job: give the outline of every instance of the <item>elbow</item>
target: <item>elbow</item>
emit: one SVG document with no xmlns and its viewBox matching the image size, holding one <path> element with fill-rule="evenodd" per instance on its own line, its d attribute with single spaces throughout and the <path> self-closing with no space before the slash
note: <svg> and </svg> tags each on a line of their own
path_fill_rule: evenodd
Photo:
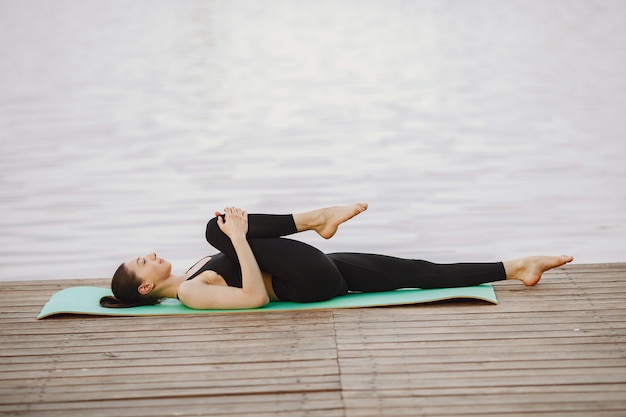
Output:
<svg viewBox="0 0 626 417">
<path fill-rule="evenodd" d="M 263 307 L 267 305 L 270 301 L 270 299 L 268 295 L 266 294 L 261 298 L 260 303 L 258 307 Z"/>
<path fill-rule="evenodd" d="M 252 308 L 260 308 L 265 306 L 270 302 L 270 298 L 267 294 L 263 294 L 262 296 L 256 297 L 255 298 L 252 303 Z"/>
<path fill-rule="evenodd" d="M 248 292 L 244 290 L 243 292 L 245 295 L 245 300 L 246 301 L 242 300 L 243 304 L 242 303 L 241 308 L 258 308 L 263 307 L 268 304 L 270 300 L 269 296 L 266 291 L 261 292 L 261 291 L 252 292 Z"/>
</svg>

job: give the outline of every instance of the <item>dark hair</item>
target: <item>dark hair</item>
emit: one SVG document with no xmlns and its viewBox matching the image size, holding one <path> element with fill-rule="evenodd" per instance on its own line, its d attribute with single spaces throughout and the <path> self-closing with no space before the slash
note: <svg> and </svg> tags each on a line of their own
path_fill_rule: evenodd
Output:
<svg viewBox="0 0 626 417">
<path fill-rule="evenodd" d="M 114 274 L 111 283 L 111 288 L 114 296 L 105 296 L 100 299 L 100 306 L 110 308 L 126 308 L 144 305 L 153 305 L 160 303 L 160 298 L 148 295 L 143 295 L 138 292 L 138 288 L 141 283 L 136 274 L 126 268 L 124 264 L 121 264 Z"/>
</svg>

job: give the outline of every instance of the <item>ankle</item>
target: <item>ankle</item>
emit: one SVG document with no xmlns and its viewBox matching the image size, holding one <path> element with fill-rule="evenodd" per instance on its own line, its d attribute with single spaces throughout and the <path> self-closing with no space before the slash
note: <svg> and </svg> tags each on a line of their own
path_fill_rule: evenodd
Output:
<svg viewBox="0 0 626 417">
<path fill-rule="evenodd" d="M 322 209 L 312 211 L 294 214 L 293 218 L 298 232 L 308 231 L 311 230 L 316 231 L 320 228 L 325 224 L 325 218 L 322 213 Z"/>
<path fill-rule="evenodd" d="M 522 280 L 521 276 L 523 271 L 525 267 L 525 264 L 522 259 L 515 259 L 509 260 L 503 262 L 504 267 L 505 271 L 506 280 Z"/>
</svg>

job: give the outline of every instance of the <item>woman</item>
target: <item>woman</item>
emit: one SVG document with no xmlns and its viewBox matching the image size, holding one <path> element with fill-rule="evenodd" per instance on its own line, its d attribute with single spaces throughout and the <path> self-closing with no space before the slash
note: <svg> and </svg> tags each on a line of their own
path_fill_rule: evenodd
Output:
<svg viewBox="0 0 626 417">
<path fill-rule="evenodd" d="M 376 254 L 348 253 L 325 254 L 310 245 L 283 237 L 300 231 L 313 230 L 326 239 L 332 238 L 341 224 L 367 209 L 367 204 L 360 203 L 350 206 L 336 206 L 290 215 L 249 214 L 238 208 L 226 208 L 223 214 L 216 212 L 216 217 L 209 221 L 206 230 L 206 239 L 222 253 L 204 258 L 182 275 L 171 274 L 171 264 L 152 253 L 126 262 L 119 267 L 112 280 L 113 297 L 103 297 L 99 302 L 106 307 L 127 307 L 157 303 L 164 298 L 177 298 L 186 306 L 196 309 L 232 309 L 261 307 L 273 300 L 304 302 L 321 301 L 352 291 L 367 292 L 386 291 L 403 288 L 437 288 L 470 286 L 507 279 L 517 279 L 528 285 L 536 285 L 544 272 L 572 261 L 572 256 L 535 256 L 494 263 L 437 264 L 420 260 L 404 259 Z"/>
</svg>

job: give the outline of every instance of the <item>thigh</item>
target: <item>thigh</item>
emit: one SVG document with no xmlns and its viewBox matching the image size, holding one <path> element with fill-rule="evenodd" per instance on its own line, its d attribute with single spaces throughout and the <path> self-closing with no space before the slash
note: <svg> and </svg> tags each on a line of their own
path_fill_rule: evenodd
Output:
<svg viewBox="0 0 626 417">
<path fill-rule="evenodd" d="M 398 289 L 403 287 L 397 281 L 397 273 L 399 269 L 403 269 L 410 266 L 403 259 L 374 254 L 354 253 L 332 253 L 327 255 L 334 263 L 342 275 L 350 291 L 368 292 L 387 291 Z"/>
<path fill-rule="evenodd" d="M 347 286 L 335 264 L 323 253 L 316 248 L 302 242 L 284 238 L 270 238 L 266 239 L 249 239 L 250 246 L 261 269 L 271 274 L 274 291 L 281 300 L 303 302 L 322 301 L 347 292 Z"/>
</svg>

